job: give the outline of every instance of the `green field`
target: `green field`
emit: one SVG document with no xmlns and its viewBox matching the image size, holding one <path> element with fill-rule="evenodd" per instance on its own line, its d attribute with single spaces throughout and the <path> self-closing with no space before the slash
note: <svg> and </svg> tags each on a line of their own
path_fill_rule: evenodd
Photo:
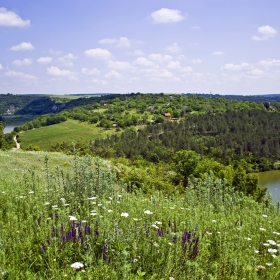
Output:
<svg viewBox="0 0 280 280">
<path fill-rule="evenodd" d="M 88 142 L 95 139 L 104 137 L 108 134 L 112 134 L 115 130 L 105 130 L 94 125 L 69 119 L 65 122 L 49 126 L 39 128 L 27 131 L 23 131 L 20 135 L 20 142 L 22 147 L 26 146 L 30 144 L 34 145 L 39 146 L 41 150 L 49 150 L 53 144 L 54 145 L 63 141 L 70 142 Z"/>
<path fill-rule="evenodd" d="M 113 279 L 124 279 L 139 280 L 143 279 L 174 280 L 194 279 L 199 280 L 279 279 L 280 275 L 279 249 L 280 245 L 280 217 L 272 203 L 258 204 L 250 198 L 235 192 L 220 180 L 215 180 L 211 174 L 206 176 L 204 181 L 199 181 L 195 190 L 189 189 L 184 197 L 177 195 L 166 197 L 158 191 L 147 197 L 141 190 L 134 192 L 126 192 L 126 184 L 116 180 L 107 163 L 91 157 L 78 158 L 75 162 L 72 157 L 56 153 L 11 151 L 0 151 L 0 177 L 5 176 L 8 182 L 0 181 L 0 279 Z M 70 174 L 67 176 L 55 168 L 56 163 L 62 169 L 67 168 Z M 48 171 L 44 162 L 46 154 L 49 156 Z M 35 168 L 35 177 L 27 170 Z M 23 173 L 29 174 L 24 180 Z"/>
</svg>

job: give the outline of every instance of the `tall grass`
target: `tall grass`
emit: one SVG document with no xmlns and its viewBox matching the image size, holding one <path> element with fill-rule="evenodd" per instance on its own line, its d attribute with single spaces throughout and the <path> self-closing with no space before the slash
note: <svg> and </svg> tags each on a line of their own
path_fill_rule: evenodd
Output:
<svg viewBox="0 0 280 280">
<path fill-rule="evenodd" d="M 155 191 L 151 197 L 146 197 L 141 191 L 133 192 L 124 183 L 117 181 L 114 171 L 108 164 L 98 159 L 87 156 L 81 159 L 77 157 L 73 158 L 72 172 L 66 172 L 58 168 L 52 173 L 49 167 L 51 158 L 45 157 L 43 165 L 45 175 L 44 179 L 37 177 L 36 172 L 29 171 L 21 181 L 2 184 L 0 192 L 0 276 L 4 279 L 278 279 L 280 273 L 279 264 L 280 230 L 279 215 L 269 199 L 263 204 L 257 204 L 251 199 L 235 192 L 227 186 L 225 181 L 215 179 L 212 173 L 208 175 L 182 197 L 177 194 L 167 197 Z"/>
</svg>

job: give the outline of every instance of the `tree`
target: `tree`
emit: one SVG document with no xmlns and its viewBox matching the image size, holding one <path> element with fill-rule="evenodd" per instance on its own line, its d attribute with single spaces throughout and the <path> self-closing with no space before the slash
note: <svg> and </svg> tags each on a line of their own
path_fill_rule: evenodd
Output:
<svg viewBox="0 0 280 280">
<path fill-rule="evenodd" d="M 193 151 L 181 150 L 177 152 L 176 152 L 173 158 L 173 168 L 175 172 L 179 175 L 183 176 L 183 187 L 187 187 L 188 183 L 188 179 L 191 174 L 193 174 L 196 167 L 200 159 L 200 155 Z"/>
</svg>

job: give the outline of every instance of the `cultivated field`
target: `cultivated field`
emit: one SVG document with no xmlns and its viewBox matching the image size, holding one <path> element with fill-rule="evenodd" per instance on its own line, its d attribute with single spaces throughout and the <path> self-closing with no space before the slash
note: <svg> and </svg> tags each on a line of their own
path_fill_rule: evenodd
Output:
<svg viewBox="0 0 280 280">
<path fill-rule="evenodd" d="M 102 137 L 106 137 L 107 134 L 111 134 L 116 130 L 106 130 L 102 128 L 96 127 L 96 125 L 90 124 L 83 122 L 76 121 L 76 120 L 69 119 L 65 122 L 49 126 L 41 127 L 33 130 L 23 131 L 20 135 L 20 142 L 22 147 L 26 146 L 30 144 L 38 146 L 43 150 L 50 150 L 51 146 L 62 142 L 62 141 L 75 143 L 79 141 L 82 142 L 88 142 Z"/>
</svg>

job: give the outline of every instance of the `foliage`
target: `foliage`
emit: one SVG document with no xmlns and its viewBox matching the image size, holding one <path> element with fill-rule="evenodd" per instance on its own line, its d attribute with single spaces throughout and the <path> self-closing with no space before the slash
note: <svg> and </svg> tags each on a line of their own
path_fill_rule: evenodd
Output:
<svg viewBox="0 0 280 280">
<path fill-rule="evenodd" d="M 26 173 L 22 180 L 17 182 L 1 183 L 0 202 L 0 245 L 0 268 L 2 277 L 10 279 L 46 279 L 68 277 L 72 279 L 162 279 L 170 278 L 179 279 L 204 279 L 207 275 L 207 279 L 279 279 L 278 242 L 280 218 L 274 207 L 268 199 L 265 203 L 259 204 L 229 187 L 225 180 L 215 178 L 213 174 L 206 174 L 199 180 L 194 188 L 187 188 L 185 196 L 181 197 L 175 194 L 167 198 L 157 191 L 148 197 L 140 190 L 130 193 L 125 191 L 126 185 L 117 180 L 115 173 L 107 163 L 96 158 L 85 157 L 81 159 L 73 157 L 72 172 L 66 173 L 58 167 L 53 173 L 49 166 L 52 160 L 51 156 L 38 162 L 45 171 L 45 180 L 39 179 L 33 169 Z"/>
</svg>

